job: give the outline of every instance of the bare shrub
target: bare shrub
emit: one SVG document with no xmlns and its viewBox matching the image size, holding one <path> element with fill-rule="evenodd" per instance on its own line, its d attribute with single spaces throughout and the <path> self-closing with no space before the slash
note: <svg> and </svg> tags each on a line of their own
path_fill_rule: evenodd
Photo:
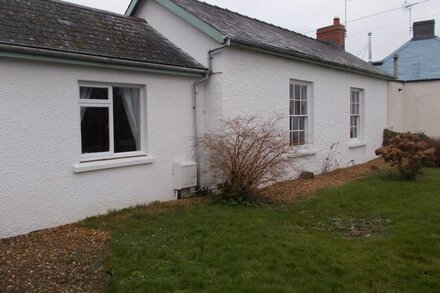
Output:
<svg viewBox="0 0 440 293">
<path fill-rule="evenodd" d="M 217 133 L 209 133 L 203 136 L 199 141 L 199 145 L 212 169 L 224 179 L 224 183 L 220 185 L 220 191 L 223 196 L 234 198 L 241 198 L 247 200 L 253 200 L 258 193 L 258 187 L 270 183 L 274 182 L 284 177 L 286 170 L 289 166 L 292 160 L 291 151 L 289 147 L 288 136 L 287 131 L 280 130 L 278 126 L 281 117 L 264 120 L 252 116 L 250 117 L 238 117 L 225 121 L 221 132 Z"/>
<path fill-rule="evenodd" d="M 336 159 L 335 157 L 337 149 L 339 142 L 337 143 L 333 143 L 330 147 L 329 151 L 326 157 L 322 160 L 321 165 L 321 174 L 325 174 L 339 167 L 339 163 Z"/>
<path fill-rule="evenodd" d="M 382 147 L 376 150 L 376 154 L 382 156 L 386 162 L 390 163 L 391 166 L 397 168 L 400 172 L 403 178 L 410 180 L 415 179 L 420 172 L 420 168 L 424 166 L 433 166 L 436 158 L 434 152 L 436 151 L 432 148 L 429 148 L 428 144 L 421 139 L 419 134 L 407 133 L 399 134 L 395 136 L 390 140 L 390 145 Z"/>
</svg>

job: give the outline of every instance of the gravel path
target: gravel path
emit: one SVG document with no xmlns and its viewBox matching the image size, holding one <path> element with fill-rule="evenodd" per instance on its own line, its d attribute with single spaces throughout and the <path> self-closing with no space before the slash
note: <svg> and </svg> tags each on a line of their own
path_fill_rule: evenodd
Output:
<svg viewBox="0 0 440 293">
<path fill-rule="evenodd" d="M 68 225 L 52 229 L 36 232 L 26 235 L 8 239 L 0 240 L 0 292 L 100 292 L 104 289 L 105 283 L 108 277 L 103 262 L 108 254 L 106 244 L 110 237 L 107 232 L 79 228 L 72 225 Z"/>
<path fill-rule="evenodd" d="M 367 163 L 333 171 L 322 175 L 316 176 L 315 179 L 298 179 L 279 183 L 264 189 L 262 193 L 265 198 L 272 202 L 283 203 L 289 202 L 308 193 L 314 192 L 322 188 L 335 187 L 343 185 L 366 176 L 389 168 L 382 159 L 377 159 Z"/>
</svg>

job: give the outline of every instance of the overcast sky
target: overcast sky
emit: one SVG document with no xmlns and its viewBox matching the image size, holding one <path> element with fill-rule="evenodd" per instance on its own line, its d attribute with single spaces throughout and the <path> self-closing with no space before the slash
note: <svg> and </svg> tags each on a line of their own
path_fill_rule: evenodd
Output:
<svg viewBox="0 0 440 293">
<path fill-rule="evenodd" d="M 373 60 L 380 60 L 388 55 L 411 38 L 409 31 L 409 9 L 403 9 L 404 0 L 347 0 L 348 16 L 348 21 L 389 10 L 396 9 L 390 12 L 356 21 L 348 22 L 348 35 L 346 43 L 346 50 L 357 56 L 367 58 L 366 49 L 368 41 L 367 34 L 370 30 L 373 34 Z M 206 0 L 206 2 L 222 7 L 290 29 L 300 33 L 304 33 L 312 37 L 316 36 L 316 29 L 331 24 L 334 17 L 338 15 L 343 23 L 345 18 L 345 0 L 248 0 Z M 412 11 L 412 17 L 413 21 L 436 19 L 436 33 L 440 27 L 440 0 L 413 0 L 407 2 L 411 3 L 424 2 L 413 6 Z M 71 2 L 107 10 L 119 13 L 124 13 L 129 4 L 130 0 L 68 0 Z"/>
</svg>

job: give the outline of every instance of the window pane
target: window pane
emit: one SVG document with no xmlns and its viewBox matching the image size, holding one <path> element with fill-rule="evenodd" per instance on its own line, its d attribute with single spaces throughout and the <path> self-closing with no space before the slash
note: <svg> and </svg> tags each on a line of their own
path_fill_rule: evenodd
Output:
<svg viewBox="0 0 440 293">
<path fill-rule="evenodd" d="M 306 128 L 306 117 L 302 117 L 298 118 L 299 120 L 299 129 L 301 130 L 305 130 Z"/>
<path fill-rule="evenodd" d="M 302 90 L 301 91 L 301 100 L 302 100 L 306 101 L 307 99 L 307 86 L 301 86 Z"/>
<path fill-rule="evenodd" d="M 356 116 L 352 116 L 351 119 L 351 127 L 357 127 L 358 125 L 358 117 Z"/>
<path fill-rule="evenodd" d="M 295 100 L 294 109 L 294 115 L 301 115 L 301 102 L 299 100 Z"/>
<path fill-rule="evenodd" d="M 300 118 L 298 117 L 294 117 L 293 120 L 293 129 L 291 130 L 300 130 Z"/>
<path fill-rule="evenodd" d="M 81 107 L 81 128 L 82 150 L 82 154 L 93 153 L 97 153 L 106 152 L 110 151 L 109 138 L 109 108 Z"/>
<path fill-rule="evenodd" d="M 114 145 L 115 153 L 130 152 L 138 151 L 141 149 L 140 142 L 140 89 L 136 88 L 113 88 L 113 105 L 114 127 Z"/>
<path fill-rule="evenodd" d="M 108 89 L 106 88 L 100 88 L 84 87 L 80 87 L 80 99 L 85 99 L 104 100 L 108 100 Z"/>
<path fill-rule="evenodd" d="M 299 100 L 301 96 L 301 86 L 297 85 L 295 85 L 295 95 L 294 99 Z"/>
<path fill-rule="evenodd" d="M 358 138 L 358 128 L 356 127 L 352 127 L 351 130 L 351 138 Z"/>
<path fill-rule="evenodd" d="M 299 143 L 300 145 L 304 145 L 305 143 L 305 131 L 301 131 L 303 132 L 299 132 Z"/>
<path fill-rule="evenodd" d="M 295 131 L 296 132 L 292 132 L 291 135 L 291 146 L 295 146 L 299 145 L 299 132 Z"/>
<path fill-rule="evenodd" d="M 307 103 L 306 101 L 302 101 L 301 104 L 301 115 L 307 115 Z"/>
<path fill-rule="evenodd" d="M 290 105 L 290 113 L 289 111 L 290 115 L 294 115 L 294 103 L 296 103 L 292 100 L 289 101 Z"/>
<path fill-rule="evenodd" d="M 304 145 L 305 143 L 305 131 L 293 131 L 295 132 L 291 132 L 290 137 L 290 145 L 293 146 Z"/>
</svg>

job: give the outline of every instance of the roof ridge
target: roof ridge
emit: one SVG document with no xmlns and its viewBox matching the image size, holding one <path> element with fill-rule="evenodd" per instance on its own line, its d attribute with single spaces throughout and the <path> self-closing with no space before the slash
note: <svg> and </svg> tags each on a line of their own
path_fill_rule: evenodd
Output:
<svg viewBox="0 0 440 293">
<path fill-rule="evenodd" d="M 396 54 L 405 48 L 415 40 L 410 39 L 387 56 L 382 60 L 380 62 L 384 63 L 390 59 L 394 57 L 395 53 Z"/>
<path fill-rule="evenodd" d="M 421 41 L 432 40 L 440 41 L 440 37 L 439 37 L 435 35 L 433 38 L 427 39 L 416 40 L 412 39 L 409 40 L 395 50 L 380 61 L 378 62 L 384 63 L 394 56 L 396 54 L 404 49 L 409 45 L 412 43 Z"/>
<path fill-rule="evenodd" d="M 281 29 L 290 33 L 291 33 L 316 41 L 320 43 L 326 43 L 316 40 L 316 39 L 284 27 L 256 18 L 231 10 L 227 8 L 225 8 L 199 0 L 189 0 L 192 1 L 199 2 L 199 3 L 218 9 L 224 10 L 242 17 L 262 23 L 266 25 L 267 25 Z M 180 5 L 172 0 L 175 3 L 180 6 Z"/>
<path fill-rule="evenodd" d="M 74 3 L 70 2 L 67 0 L 44 0 L 56 3 L 58 3 L 57 4 L 70 6 L 82 9 L 96 12 L 104 14 L 112 15 L 113 16 L 131 20 L 148 23 L 145 19 L 128 16 L 124 14 L 121 14 L 102 9 L 92 7 L 84 5 Z"/>
</svg>

